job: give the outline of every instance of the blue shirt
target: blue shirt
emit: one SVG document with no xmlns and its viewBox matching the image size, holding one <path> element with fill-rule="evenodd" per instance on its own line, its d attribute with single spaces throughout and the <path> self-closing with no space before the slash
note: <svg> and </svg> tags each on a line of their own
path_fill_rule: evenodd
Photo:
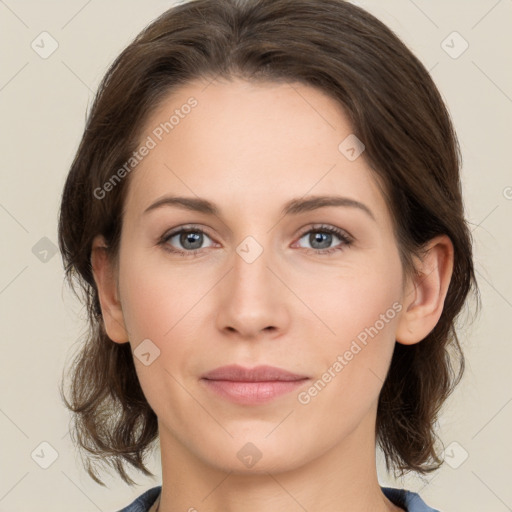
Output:
<svg viewBox="0 0 512 512">
<path fill-rule="evenodd" d="M 408 512 L 440 512 L 437 510 L 427 506 L 418 494 L 413 492 L 401 489 L 385 487 L 381 487 L 384 494 L 389 500 L 397 506 L 404 508 Z M 129 505 L 118 512 L 147 512 L 156 501 L 161 491 L 161 486 L 157 486 L 150 489 L 145 492 Z"/>
</svg>

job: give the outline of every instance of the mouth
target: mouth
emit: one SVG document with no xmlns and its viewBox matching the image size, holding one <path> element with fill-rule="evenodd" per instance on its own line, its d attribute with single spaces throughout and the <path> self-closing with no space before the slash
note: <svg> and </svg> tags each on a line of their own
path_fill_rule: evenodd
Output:
<svg viewBox="0 0 512 512">
<path fill-rule="evenodd" d="M 266 366 L 259 366 L 251 369 L 242 367 L 238 365 L 230 365 L 217 368 L 207 373 L 201 377 L 201 381 L 205 384 L 210 391 L 225 399 L 238 404 L 249 405 L 255 405 L 268 402 L 280 396 L 295 390 L 311 379 L 307 376 L 293 373 L 278 367 Z"/>
</svg>

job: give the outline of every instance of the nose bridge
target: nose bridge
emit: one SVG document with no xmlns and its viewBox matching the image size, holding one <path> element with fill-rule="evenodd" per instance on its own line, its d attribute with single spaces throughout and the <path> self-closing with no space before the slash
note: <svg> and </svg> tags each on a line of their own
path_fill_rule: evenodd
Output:
<svg viewBox="0 0 512 512">
<path fill-rule="evenodd" d="M 266 242 L 261 243 L 253 236 L 247 236 L 236 248 L 236 252 L 233 256 L 233 266 L 225 285 L 224 300 L 219 313 L 220 329 L 235 330 L 245 336 L 255 336 L 261 331 L 270 327 L 282 331 L 285 327 L 288 316 L 286 309 L 286 299 L 283 295 L 282 285 L 270 269 L 276 260 L 273 256 L 271 251 L 270 236 L 264 237 Z"/>
<path fill-rule="evenodd" d="M 261 306 L 271 300 L 274 290 L 273 276 L 268 267 L 271 265 L 272 257 L 268 241 L 264 245 L 256 240 L 254 236 L 248 236 L 237 246 L 234 258 L 232 275 L 231 292 L 239 307 L 252 303 L 251 307 L 254 307 L 259 301 Z"/>
<path fill-rule="evenodd" d="M 233 268 L 234 292 L 242 292 L 243 295 L 257 295 L 269 290 L 271 286 L 270 279 L 271 273 L 268 268 L 271 264 L 272 257 L 268 242 L 264 246 L 257 241 L 253 236 L 248 236 L 236 247 L 236 256 L 234 256 Z"/>
</svg>

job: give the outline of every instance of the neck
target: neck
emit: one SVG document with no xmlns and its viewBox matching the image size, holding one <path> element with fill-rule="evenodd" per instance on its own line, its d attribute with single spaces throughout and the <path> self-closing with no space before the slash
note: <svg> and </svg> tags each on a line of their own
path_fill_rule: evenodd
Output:
<svg viewBox="0 0 512 512">
<path fill-rule="evenodd" d="M 163 426 L 159 425 L 162 462 L 162 489 L 158 512 L 175 512 L 185 510 L 192 512 L 256 512 L 265 511 L 294 512 L 300 508 L 304 510 L 321 510 L 325 512 L 338 512 L 342 511 L 359 512 L 371 510 L 375 512 L 402 511 L 384 496 L 379 485 L 376 471 L 374 426 L 375 422 L 375 410 L 336 446 L 326 446 L 324 452 L 314 459 L 285 471 L 275 471 L 271 466 L 255 465 L 251 470 L 242 472 L 238 469 L 214 467 L 192 453 Z M 288 458 L 293 461 L 293 452 Z"/>
</svg>

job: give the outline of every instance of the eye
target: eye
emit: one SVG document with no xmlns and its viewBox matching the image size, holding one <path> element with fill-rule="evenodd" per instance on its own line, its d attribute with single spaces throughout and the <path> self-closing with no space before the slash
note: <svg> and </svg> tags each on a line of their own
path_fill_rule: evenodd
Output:
<svg viewBox="0 0 512 512">
<path fill-rule="evenodd" d="M 159 242 L 167 251 L 185 256 L 194 255 L 200 252 L 205 248 L 203 245 L 207 237 L 211 242 L 211 238 L 202 230 L 193 226 L 182 227 L 164 235 Z M 205 247 L 210 247 L 214 245 L 213 243 Z"/>
<path fill-rule="evenodd" d="M 310 229 L 301 235 L 299 242 L 304 239 L 311 246 L 305 248 L 317 254 L 327 254 L 344 249 L 352 244 L 353 240 L 346 232 L 333 226 L 328 226 L 322 225 Z M 331 245 L 337 239 L 342 243 L 339 243 L 333 247 Z"/>
<path fill-rule="evenodd" d="M 167 251 L 171 253 L 183 256 L 198 256 L 205 248 L 214 247 L 215 244 L 210 236 L 203 230 L 198 227 L 192 226 L 183 226 L 163 235 L 158 244 L 162 246 Z M 304 239 L 311 246 L 304 248 L 309 252 L 324 255 L 345 249 L 353 243 L 353 238 L 344 231 L 337 227 L 325 225 L 316 226 L 302 233 L 299 242 Z M 210 240 L 209 245 L 204 246 L 205 240 Z M 331 246 L 338 239 L 338 244 Z"/>
</svg>

